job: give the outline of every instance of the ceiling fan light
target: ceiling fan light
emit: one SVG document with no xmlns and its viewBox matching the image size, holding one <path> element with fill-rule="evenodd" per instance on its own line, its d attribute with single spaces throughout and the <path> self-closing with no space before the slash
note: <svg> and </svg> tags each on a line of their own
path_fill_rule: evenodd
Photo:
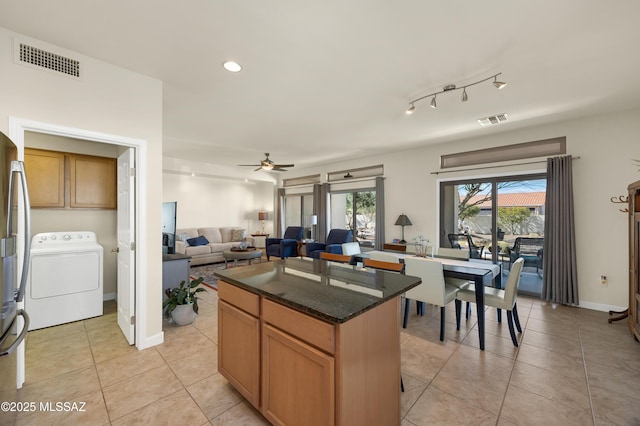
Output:
<svg viewBox="0 0 640 426">
<path fill-rule="evenodd" d="M 431 108 L 437 108 L 436 97 L 435 95 L 432 99 L 430 104 Z"/>
<path fill-rule="evenodd" d="M 464 102 L 468 101 L 468 96 L 466 92 L 466 88 L 463 89 L 462 98 L 462 102 Z"/>
<path fill-rule="evenodd" d="M 507 84 L 506 82 L 498 81 L 497 80 L 497 75 L 496 77 L 495 75 L 493 84 L 496 88 L 500 89 L 504 88 Z"/>
</svg>

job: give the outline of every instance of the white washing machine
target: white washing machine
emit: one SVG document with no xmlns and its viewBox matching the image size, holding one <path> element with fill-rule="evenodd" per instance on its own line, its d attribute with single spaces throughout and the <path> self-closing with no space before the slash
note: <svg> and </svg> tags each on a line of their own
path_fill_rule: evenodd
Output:
<svg viewBox="0 0 640 426">
<path fill-rule="evenodd" d="M 30 271 L 25 293 L 25 307 L 31 319 L 29 330 L 52 326 L 103 315 L 103 248 L 98 242 L 94 232 L 82 231 L 64 232 L 39 233 L 32 237 Z"/>
</svg>

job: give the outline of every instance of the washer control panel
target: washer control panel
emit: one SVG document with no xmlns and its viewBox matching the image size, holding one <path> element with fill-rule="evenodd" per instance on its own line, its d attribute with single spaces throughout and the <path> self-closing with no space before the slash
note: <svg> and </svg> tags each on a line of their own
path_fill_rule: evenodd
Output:
<svg viewBox="0 0 640 426">
<path fill-rule="evenodd" d="M 90 243 L 94 244 L 97 243 L 97 238 L 95 233 L 90 231 L 72 231 L 68 232 L 61 232 L 39 233 L 34 235 L 32 239 L 32 247 L 39 247 L 56 245 Z"/>
</svg>

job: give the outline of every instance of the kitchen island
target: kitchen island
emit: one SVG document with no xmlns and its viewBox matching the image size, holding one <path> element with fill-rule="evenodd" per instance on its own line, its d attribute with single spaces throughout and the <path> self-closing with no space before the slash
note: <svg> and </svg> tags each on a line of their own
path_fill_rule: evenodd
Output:
<svg viewBox="0 0 640 426">
<path fill-rule="evenodd" d="M 218 370 L 241 394 L 273 424 L 338 425 L 373 424 L 400 424 L 400 295 L 420 283 L 420 278 L 373 270 L 360 270 L 319 260 L 289 258 L 279 261 L 217 271 L 219 295 L 218 314 Z"/>
</svg>

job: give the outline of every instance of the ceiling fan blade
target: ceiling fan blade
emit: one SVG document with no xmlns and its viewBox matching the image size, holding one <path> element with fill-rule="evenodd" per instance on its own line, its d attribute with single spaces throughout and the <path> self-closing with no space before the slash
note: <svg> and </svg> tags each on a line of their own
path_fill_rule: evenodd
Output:
<svg viewBox="0 0 640 426">
<path fill-rule="evenodd" d="M 277 167 L 275 167 L 271 170 L 281 172 L 285 172 L 289 170 L 285 169 L 284 169 Z"/>
<path fill-rule="evenodd" d="M 279 168 L 294 167 L 294 164 L 276 164 L 278 165 L 274 165 L 274 167 Z"/>
<path fill-rule="evenodd" d="M 262 170 L 262 166 L 260 166 L 253 171 L 257 171 Z"/>
<path fill-rule="evenodd" d="M 255 167 L 259 165 L 251 164 L 241 164 L 236 166 L 242 166 Z"/>
</svg>

